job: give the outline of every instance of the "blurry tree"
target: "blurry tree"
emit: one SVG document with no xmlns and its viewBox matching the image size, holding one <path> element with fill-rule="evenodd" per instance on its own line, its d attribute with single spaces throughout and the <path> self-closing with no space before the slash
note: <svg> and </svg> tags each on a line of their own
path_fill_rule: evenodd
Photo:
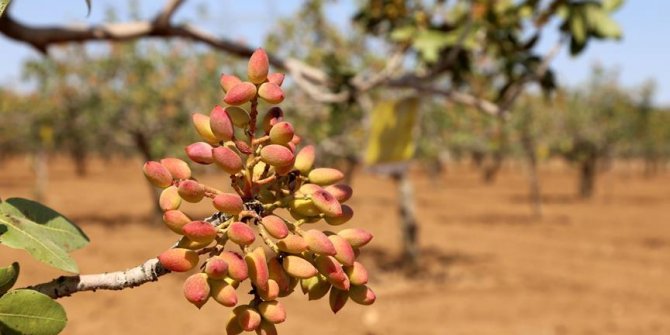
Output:
<svg viewBox="0 0 670 335">
<path fill-rule="evenodd" d="M 554 132 L 555 139 L 552 150 L 577 166 L 579 173 L 579 195 L 584 198 L 592 197 L 596 178 L 599 168 L 604 168 L 604 160 L 612 154 L 616 144 L 631 138 L 635 109 L 634 102 L 630 95 L 617 84 L 617 73 L 597 67 L 593 71 L 591 77 L 584 87 L 560 93 L 551 109 L 551 114 L 554 118 Z"/>
<path fill-rule="evenodd" d="M 395 89 L 444 98 L 451 102 L 476 108 L 501 120 L 507 116 L 517 98 L 529 83 L 534 83 L 544 90 L 552 90 L 556 85 L 553 72 L 549 67 L 551 61 L 565 43 L 569 43 L 571 55 L 579 55 L 593 39 L 615 39 L 621 36 L 620 28 L 609 16 L 622 4 L 621 0 L 584 1 L 578 0 L 523 1 L 499 0 L 422 1 L 418 0 L 362 0 L 353 18 L 364 33 L 352 38 L 344 34 L 338 34 L 326 24 L 322 1 L 313 1 L 307 2 L 293 25 L 284 23 L 286 33 L 299 39 L 297 43 L 281 37 L 272 48 L 278 52 L 270 55 L 270 62 L 278 68 L 286 70 L 293 81 L 312 100 L 332 105 L 320 113 L 322 118 L 318 124 L 325 138 L 336 137 L 345 127 L 347 136 L 357 137 L 356 132 L 373 104 L 375 96 L 385 97 L 376 88 Z M 248 56 L 255 50 L 231 38 L 214 36 L 190 24 L 171 22 L 175 12 L 184 4 L 184 0 L 169 0 L 151 20 L 110 23 L 85 27 L 33 27 L 15 20 L 9 9 L 0 19 L 0 32 L 10 38 L 27 43 L 46 54 L 50 45 L 66 42 L 81 42 L 101 40 L 124 41 L 151 37 L 188 39 L 237 55 Z M 561 36 L 550 50 L 539 50 L 537 42 L 544 36 L 543 31 L 557 26 Z M 342 140 L 324 149 L 329 150 L 348 149 Z M 418 256 L 406 261 L 415 265 Z M 403 96 L 407 93 L 391 93 L 396 96 Z M 375 60 L 373 54 L 384 61 Z"/>
</svg>

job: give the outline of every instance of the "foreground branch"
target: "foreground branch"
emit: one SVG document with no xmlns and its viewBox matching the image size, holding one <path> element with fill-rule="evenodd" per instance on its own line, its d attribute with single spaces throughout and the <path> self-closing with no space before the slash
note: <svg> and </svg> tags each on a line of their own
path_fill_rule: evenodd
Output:
<svg viewBox="0 0 670 335">
<path fill-rule="evenodd" d="M 98 274 L 69 276 L 60 276 L 52 281 L 25 288 L 34 290 L 44 294 L 54 299 L 69 296 L 75 293 L 85 291 L 108 290 L 119 290 L 136 287 L 149 282 L 153 282 L 158 280 L 158 278 L 170 272 L 161 265 L 157 258 L 152 258 L 138 266 L 122 271 Z"/>
<path fill-rule="evenodd" d="M 157 258 L 152 258 L 135 267 L 120 271 L 98 274 L 67 276 L 61 276 L 48 282 L 31 286 L 24 288 L 37 291 L 55 299 L 68 296 L 78 292 L 104 290 L 121 290 L 136 287 L 149 282 L 157 281 L 159 277 L 171 272 L 162 266 Z M 226 215 L 218 213 L 201 220 L 218 227 L 229 219 Z M 174 248 L 178 246 L 179 240 L 171 247 Z"/>
</svg>

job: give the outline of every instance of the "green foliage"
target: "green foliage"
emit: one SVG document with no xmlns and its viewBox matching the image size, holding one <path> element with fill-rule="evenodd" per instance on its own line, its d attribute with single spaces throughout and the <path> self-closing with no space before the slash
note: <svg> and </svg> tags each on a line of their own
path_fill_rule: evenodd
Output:
<svg viewBox="0 0 670 335">
<path fill-rule="evenodd" d="M 10 265 L 6 267 L 0 269 L 0 296 L 4 294 L 14 285 L 19 274 L 20 268 L 19 263 L 15 262 Z"/>
<path fill-rule="evenodd" d="M 46 206 L 29 200 L 14 198 L 0 203 L 0 243 L 9 247 L 25 250 L 38 260 L 65 271 L 77 273 L 78 269 L 75 261 L 67 254 L 88 244 L 88 239 L 83 232 L 66 218 Z"/>
<path fill-rule="evenodd" d="M 0 0 L 0 17 L 2 16 L 5 10 L 9 4 L 9 2 L 12 0 Z"/>
<path fill-rule="evenodd" d="M 36 335 L 50 335 L 60 333 L 66 325 L 67 319 L 65 311 L 62 306 L 44 294 L 32 290 L 22 289 L 11 291 L 0 297 L 0 331 L 2 334 L 13 335 L 25 334 Z"/>
</svg>

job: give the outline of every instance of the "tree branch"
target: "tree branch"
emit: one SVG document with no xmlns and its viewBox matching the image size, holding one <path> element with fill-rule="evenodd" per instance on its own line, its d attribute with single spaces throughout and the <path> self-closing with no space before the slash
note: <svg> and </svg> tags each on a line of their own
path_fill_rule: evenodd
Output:
<svg viewBox="0 0 670 335">
<path fill-rule="evenodd" d="M 522 78 L 508 90 L 499 106 L 500 106 L 500 114 L 506 114 L 518 97 L 523 91 L 526 84 L 531 81 L 542 78 L 549 69 L 549 66 L 551 62 L 558 54 L 566 40 L 566 39 L 563 35 L 547 53 L 543 58 L 542 61 L 535 72 L 528 75 Z"/>
<path fill-rule="evenodd" d="M 121 290 L 136 287 L 149 282 L 157 281 L 159 277 L 172 272 L 163 267 L 157 258 L 152 258 L 135 267 L 120 271 L 97 274 L 66 276 L 61 276 L 48 282 L 26 287 L 24 288 L 37 291 L 55 299 L 68 296 L 78 292 L 104 290 Z M 217 213 L 202 220 L 216 227 L 221 225 L 226 222 L 229 218 L 221 213 Z M 179 240 L 171 247 L 174 248 L 178 246 Z"/>
<path fill-rule="evenodd" d="M 44 294 L 54 299 L 69 296 L 77 292 L 103 290 L 120 290 L 139 286 L 148 282 L 153 282 L 158 280 L 158 278 L 170 272 L 161 265 L 157 258 L 153 258 L 146 261 L 140 265 L 126 270 L 99 274 L 68 276 L 61 276 L 49 282 L 27 287 L 25 289 L 31 289 Z"/>
</svg>

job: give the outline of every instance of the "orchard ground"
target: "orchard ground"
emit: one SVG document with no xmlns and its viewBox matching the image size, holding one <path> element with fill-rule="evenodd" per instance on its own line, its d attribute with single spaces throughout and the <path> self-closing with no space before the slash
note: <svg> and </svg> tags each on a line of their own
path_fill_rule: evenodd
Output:
<svg viewBox="0 0 670 335">
<path fill-rule="evenodd" d="M 527 183 L 521 167 L 506 167 L 494 185 L 482 185 L 478 174 L 466 165 L 449 167 L 444 175 L 432 178 L 417 171 L 413 174 L 423 256 L 421 271 L 406 279 L 396 266 L 400 238 L 395 205 L 396 193 L 392 180 L 360 172 L 354 176 L 354 197 L 349 201 L 356 212 L 353 221 L 344 226 L 360 226 L 373 232 L 376 238 L 363 251 L 362 262 L 369 268 L 377 302 L 368 308 L 350 302 L 335 316 L 329 309 L 327 300 L 308 302 L 299 289 L 291 296 L 283 299 L 287 309 L 287 322 L 278 326 L 280 334 L 480 334 L 670 334 L 670 311 L 670 172 L 647 180 L 629 164 L 620 164 L 599 179 L 596 197 L 586 201 L 575 198 L 576 179 L 575 172 L 560 164 L 543 166 L 544 219 L 533 220 L 527 200 Z M 53 160 L 50 164 L 47 204 L 70 217 L 91 237 L 91 245 L 74 253 L 82 273 L 96 273 L 132 267 L 170 247 L 177 236 L 161 226 L 148 224 L 151 202 L 139 161 L 93 161 L 89 176 L 77 179 L 68 160 Z M 59 300 L 67 309 L 69 322 L 63 334 L 223 334 L 230 310 L 210 300 L 200 312 L 183 298 L 181 288 L 185 274 L 171 274 L 135 289 L 79 293 Z M 3 198 L 14 196 L 32 197 L 34 181 L 27 159 L 14 159 L 1 165 L 0 194 Z M 1 247 L 0 264 L 5 265 L 18 258 L 22 266 L 18 287 L 52 279 L 62 274 L 28 258 L 24 252 Z M 228 178 L 199 174 L 210 185 L 223 187 Z M 207 215 L 207 205 L 186 207 L 194 217 Z M 247 300 L 242 287 L 238 290 L 242 303 Z"/>
</svg>

